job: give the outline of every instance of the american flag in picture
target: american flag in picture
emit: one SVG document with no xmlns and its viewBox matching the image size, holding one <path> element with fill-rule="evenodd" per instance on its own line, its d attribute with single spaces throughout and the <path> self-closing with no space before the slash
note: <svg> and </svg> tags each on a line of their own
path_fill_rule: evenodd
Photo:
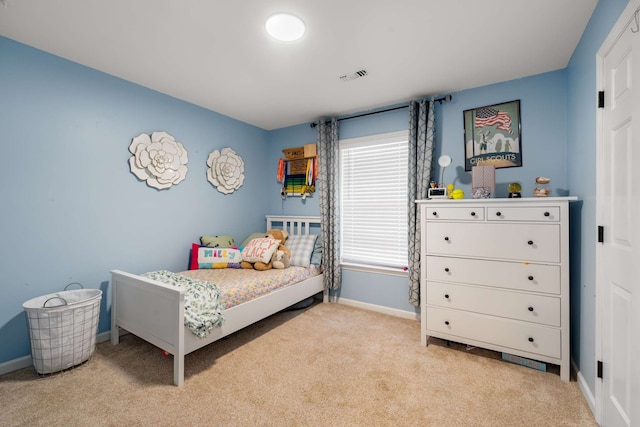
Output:
<svg viewBox="0 0 640 427">
<path fill-rule="evenodd" d="M 511 134 L 513 133 L 511 126 L 511 117 L 507 112 L 488 107 L 476 109 L 475 127 L 478 128 L 489 126 L 497 125 L 497 129 L 503 130 Z"/>
</svg>

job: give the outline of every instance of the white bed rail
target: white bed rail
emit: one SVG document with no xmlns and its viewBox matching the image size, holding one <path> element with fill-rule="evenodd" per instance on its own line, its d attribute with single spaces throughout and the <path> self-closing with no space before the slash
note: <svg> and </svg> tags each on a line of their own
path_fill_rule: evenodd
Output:
<svg viewBox="0 0 640 427">
<path fill-rule="evenodd" d="M 291 235 L 311 234 L 312 225 L 317 226 L 320 230 L 320 217 L 316 216 L 284 216 L 266 215 L 267 226 L 267 230 L 274 228 L 278 228 L 276 224 L 282 224 L 282 229 L 286 231 Z"/>
</svg>

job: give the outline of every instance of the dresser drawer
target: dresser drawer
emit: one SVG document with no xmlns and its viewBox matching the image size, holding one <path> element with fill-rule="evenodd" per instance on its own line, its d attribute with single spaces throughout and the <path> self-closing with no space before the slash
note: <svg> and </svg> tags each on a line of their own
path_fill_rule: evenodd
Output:
<svg viewBox="0 0 640 427">
<path fill-rule="evenodd" d="M 484 220 L 485 214 L 484 216 L 485 211 L 483 207 L 426 207 L 426 216 L 425 220 L 429 221 L 456 220 L 476 220 L 480 221 Z"/>
<path fill-rule="evenodd" d="M 465 344 L 465 338 L 473 340 L 556 358 L 561 358 L 561 333 L 559 329 L 544 326 L 531 323 L 462 311 L 431 307 L 427 307 L 426 318 L 426 329 L 427 335 L 439 336 L 439 333 L 459 337 L 461 342 Z"/>
<path fill-rule="evenodd" d="M 560 222 L 560 208 L 556 206 L 544 207 L 492 207 L 487 207 L 487 221 L 520 221 L 543 222 Z"/>
<path fill-rule="evenodd" d="M 558 239 L 560 229 L 558 224 L 529 224 L 525 225 L 509 223 L 497 224 L 483 223 L 426 222 L 426 253 L 430 255 L 434 254 L 529 261 L 548 262 L 560 262 L 560 247 Z"/>
<path fill-rule="evenodd" d="M 427 280 L 446 282 L 453 282 L 483 285 L 503 288 L 554 294 L 560 294 L 561 284 L 560 265 L 533 264 L 520 262 L 495 261 L 437 256 L 427 256 L 425 263 Z"/>
<path fill-rule="evenodd" d="M 516 292 L 484 287 L 435 282 L 428 281 L 427 286 L 426 305 L 456 309 L 531 322 L 558 327 L 560 326 L 560 299 L 556 297 Z"/>
</svg>

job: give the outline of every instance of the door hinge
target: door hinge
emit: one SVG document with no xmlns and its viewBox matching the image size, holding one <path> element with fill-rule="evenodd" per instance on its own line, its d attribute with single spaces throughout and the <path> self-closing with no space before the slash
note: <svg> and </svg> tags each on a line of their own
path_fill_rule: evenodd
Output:
<svg viewBox="0 0 640 427">
<path fill-rule="evenodd" d="M 597 378 L 603 379 L 603 362 L 601 361 L 597 361 Z"/>
<path fill-rule="evenodd" d="M 604 241 L 604 227 L 602 226 L 598 226 L 597 230 L 598 236 L 597 235 L 598 243 L 603 243 Z"/>
<path fill-rule="evenodd" d="M 604 108 L 605 104 L 604 98 L 605 92 L 603 91 L 599 91 L 598 94 L 598 108 Z"/>
</svg>

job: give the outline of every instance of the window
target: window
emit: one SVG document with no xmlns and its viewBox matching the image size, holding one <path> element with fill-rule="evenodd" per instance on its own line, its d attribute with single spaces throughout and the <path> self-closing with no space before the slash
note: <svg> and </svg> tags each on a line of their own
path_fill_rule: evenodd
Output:
<svg viewBox="0 0 640 427">
<path fill-rule="evenodd" d="M 340 182 L 341 236 L 341 263 L 378 267 L 404 268 L 408 265 L 407 195 L 408 177 L 408 131 L 344 140 L 340 140 Z"/>
</svg>

